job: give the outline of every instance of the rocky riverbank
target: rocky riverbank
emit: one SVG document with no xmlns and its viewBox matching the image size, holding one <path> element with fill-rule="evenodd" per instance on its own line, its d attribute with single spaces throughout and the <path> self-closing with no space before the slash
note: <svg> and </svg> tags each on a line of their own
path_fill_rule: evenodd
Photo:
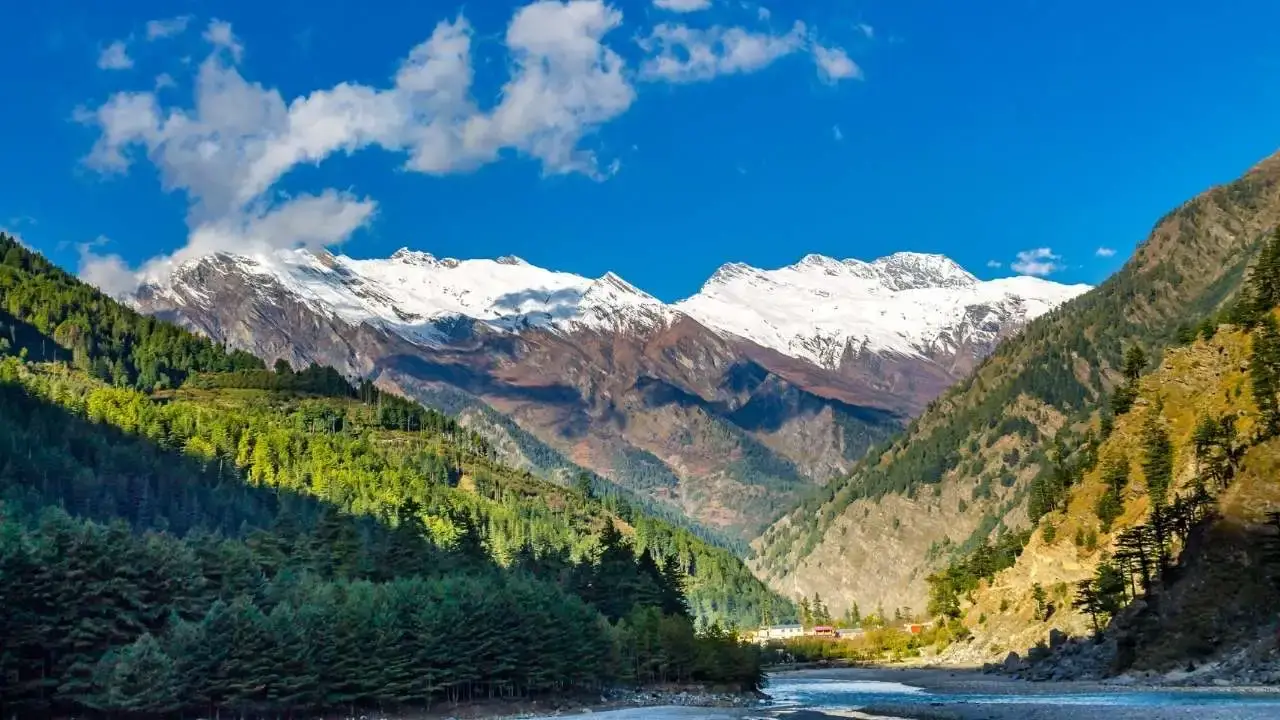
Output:
<svg viewBox="0 0 1280 720">
<path fill-rule="evenodd" d="M 1273 634 L 1264 634 L 1251 643 L 1198 660 L 1167 661 L 1156 667 L 1135 666 L 1125 654 L 1131 652 L 1122 638 L 1106 637 L 1099 640 L 1088 638 L 1069 638 L 1053 630 L 1047 643 L 1036 646 L 1024 657 L 1012 651 L 1001 663 L 989 663 L 983 666 L 984 672 L 1033 681 L 1096 681 L 1111 685 L 1138 685 L 1158 687 L 1239 687 L 1272 686 L 1280 684 L 1280 654 Z"/>
<path fill-rule="evenodd" d="M 523 700 L 476 702 L 444 708 L 417 716 L 425 720 L 509 720 L 567 716 L 632 708 L 669 707 L 745 709 L 759 707 L 768 700 L 768 695 L 756 692 L 727 692 L 689 686 L 671 686 L 659 688 L 638 689 L 612 689 L 599 695 Z"/>
</svg>

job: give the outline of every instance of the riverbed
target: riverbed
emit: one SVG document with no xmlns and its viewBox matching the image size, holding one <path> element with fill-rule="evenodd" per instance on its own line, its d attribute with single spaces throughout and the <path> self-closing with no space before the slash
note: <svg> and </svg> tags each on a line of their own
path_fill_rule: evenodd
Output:
<svg viewBox="0 0 1280 720">
<path fill-rule="evenodd" d="M 923 720 L 1127 720 L 1257 720 L 1280 718 L 1280 693 L 1252 688 L 1148 688 L 1102 683 L 1070 682 L 1029 682 L 985 675 L 977 672 L 924 669 L 830 669 L 776 673 L 764 690 L 772 699 L 757 708 L 644 707 L 593 713 L 592 717 L 607 720 L 833 720 L 837 718 L 907 718 Z"/>
</svg>

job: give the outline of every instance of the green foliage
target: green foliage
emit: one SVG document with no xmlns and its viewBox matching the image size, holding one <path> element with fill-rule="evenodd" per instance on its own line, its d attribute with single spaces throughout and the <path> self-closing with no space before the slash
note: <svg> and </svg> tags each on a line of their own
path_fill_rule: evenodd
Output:
<svg viewBox="0 0 1280 720">
<path fill-rule="evenodd" d="M 1273 437 L 1280 431 L 1280 401 L 1276 398 L 1280 390 L 1280 330 L 1273 315 L 1269 312 L 1261 316 L 1253 333 L 1250 366 L 1250 378 L 1253 396 L 1260 415 L 1260 431 L 1264 437 Z"/>
<path fill-rule="evenodd" d="M 927 579 L 929 591 L 928 613 L 935 617 L 959 618 L 961 598 L 976 589 L 981 581 L 992 579 L 997 572 L 1013 566 L 1030 536 L 1030 531 L 1001 534 L 994 544 L 984 542 L 966 556 L 952 563 L 944 570 L 931 574 Z"/>
<path fill-rule="evenodd" d="M 615 512 L 592 497 L 499 465 L 484 441 L 441 414 L 345 380 L 329 368 L 264 368 L 174 328 L 131 313 L 27 252 L 8 252 L 0 274 L 0 306 L 11 338 L 21 338 L 20 356 L 0 357 L 0 675 L 1 715 L 166 714 L 176 710 L 266 715 L 330 708 L 414 704 L 475 697 L 593 690 L 610 683 L 673 679 L 759 686 L 759 653 L 720 625 L 790 613 L 790 604 L 766 591 L 732 554 L 619 502 Z M 67 318 L 86 321 L 91 331 L 50 342 Z M 37 345 L 44 365 L 25 362 Z M 630 525 L 630 538 L 617 532 L 615 519 Z"/>
<path fill-rule="evenodd" d="M 1096 504 L 1096 511 L 1104 532 L 1109 532 L 1112 523 L 1124 512 L 1124 492 L 1128 484 L 1130 464 L 1127 455 L 1120 451 L 1104 459 L 1102 467 L 1101 478 L 1106 488 Z"/>
<path fill-rule="evenodd" d="M 1028 512 L 1032 521 L 1037 521 L 1047 513 L 1064 508 L 1070 490 L 1096 462 L 1098 439 L 1090 432 L 1076 447 L 1070 447 L 1070 440 L 1064 432 L 1055 439 L 1055 446 L 1041 466 L 1041 470 L 1033 479 L 1029 488 Z"/>
<path fill-rule="evenodd" d="M 1050 613 L 1050 607 L 1047 594 L 1043 586 L 1039 583 L 1034 583 L 1032 589 L 1032 599 L 1034 606 L 1035 619 L 1042 621 L 1047 620 Z"/>
<path fill-rule="evenodd" d="M 7 258 L 0 268 L 0 324 L 12 329 L 19 322 L 34 329 L 47 344 L 38 348 L 33 340 L 10 347 L 13 352 L 25 348 L 43 359 L 51 354 L 48 345 L 56 345 L 69 353 L 78 368 L 108 382 L 148 390 L 179 385 L 191 372 L 262 369 L 262 361 L 244 352 L 230 352 L 204 338 L 200 338 L 163 321 L 140 314 L 102 295 L 35 253 L 26 250 L 12 238 L 0 232 L 0 254 Z"/>
<path fill-rule="evenodd" d="M 1147 487 L 1153 506 L 1163 505 L 1173 478 L 1173 445 L 1162 420 L 1157 412 L 1150 411 L 1145 419 L 1142 430 L 1142 445 L 1143 451 L 1142 466 Z"/>
<path fill-rule="evenodd" d="M 1043 542 L 1047 545 L 1052 545 L 1056 542 L 1057 534 L 1057 529 L 1054 524 L 1046 522 L 1042 526 L 1041 534 Z"/>
</svg>

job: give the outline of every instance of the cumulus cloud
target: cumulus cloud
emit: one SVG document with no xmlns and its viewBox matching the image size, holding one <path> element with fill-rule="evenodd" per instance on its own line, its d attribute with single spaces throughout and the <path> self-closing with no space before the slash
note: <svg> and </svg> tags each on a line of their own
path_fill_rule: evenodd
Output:
<svg viewBox="0 0 1280 720">
<path fill-rule="evenodd" d="M 812 47 L 812 56 L 818 68 L 819 76 L 823 81 L 829 84 L 834 84 L 843 79 L 856 78 L 861 78 L 861 70 L 849 57 L 843 49 L 836 47 L 829 48 L 816 43 Z"/>
<path fill-rule="evenodd" d="M 772 12 L 766 7 L 762 6 L 757 9 L 757 16 L 760 21 L 768 21 L 772 16 Z"/>
<path fill-rule="evenodd" d="M 1046 276 L 1062 269 L 1060 262 L 1061 257 L 1053 252 L 1051 248 L 1043 247 L 1018 252 L 1015 261 L 1009 266 L 1016 272 L 1024 275 L 1041 276 Z"/>
<path fill-rule="evenodd" d="M 439 22 L 429 36 L 409 50 L 386 82 L 368 84 L 347 82 L 292 96 L 244 76 L 240 66 L 246 48 L 229 23 L 214 19 L 201 32 L 209 51 L 196 68 L 190 104 L 173 104 L 156 94 L 173 80 L 161 75 L 152 92 L 119 91 L 95 107 L 78 109 L 75 118 L 98 129 L 98 137 L 83 162 L 103 174 L 127 173 L 138 162 L 154 166 L 165 191 L 181 193 L 188 200 L 188 237 L 185 247 L 132 268 L 118 256 L 81 248 L 81 271 L 86 278 L 118 293 L 130 282 L 162 280 L 176 264 L 213 252 L 338 245 L 373 220 L 377 207 L 375 200 L 329 189 L 313 195 L 286 196 L 278 186 L 298 166 L 319 164 L 336 154 L 377 147 L 402 156 L 407 171 L 438 175 L 468 172 L 512 154 L 535 161 L 547 175 L 574 173 L 601 180 L 618 171 L 619 159 L 600 160 L 587 142 L 604 124 L 626 112 L 637 97 L 624 61 L 605 39 L 622 25 L 622 13 L 602 0 L 538 0 L 515 11 L 505 30 L 508 76 L 493 100 L 478 100 L 473 88 L 472 27 L 463 15 Z M 638 74 L 645 79 L 692 83 L 727 74 L 754 72 L 793 52 L 814 52 L 824 77 L 832 82 L 857 71 L 843 50 L 815 45 L 799 21 L 786 33 L 752 32 L 737 27 L 701 29 L 663 23 L 639 41 L 647 53 Z M 165 37 L 186 30 L 186 18 L 148 23 L 148 38 Z"/>
<path fill-rule="evenodd" d="M 77 110 L 76 118 L 99 129 L 99 137 L 84 162 L 102 173 L 124 173 L 144 158 L 157 168 L 165 190 L 184 193 L 189 201 L 187 246 L 170 256 L 155 258 L 132 272 L 144 279 L 162 279 L 175 264 L 216 251 L 328 245 L 340 243 L 372 218 L 376 203 L 331 191 L 315 196 L 283 198 L 273 188 L 295 167 L 375 145 L 405 155 L 407 170 L 435 174 L 464 172 L 497 160 L 505 149 L 538 161 L 546 174 L 579 173 L 600 179 L 618 170 L 617 160 L 604 165 L 581 142 L 602 124 L 628 110 L 635 97 L 620 56 L 604 44 L 604 36 L 622 24 L 622 14 L 599 0 L 543 0 L 520 9 L 511 19 L 505 36 L 512 71 L 495 104 L 485 110 L 472 98 L 471 27 L 463 17 L 439 23 L 428 39 L 412 49 L 384 88 L 344 83 L 287 100 L 278 90 L 244 78 L 237 65 L 245 49 L 228 23 L 213 20 L 202 35 L 213 49 L 197 70 L 192 107 L 164 106 L 153 92 L 119 92 L 96 108 Z M 118 288 L 127 265 L 116 256 L 97 255 L 88 246 L 81 253 L 82 274 Z"/>
<path fill-rule="evenodd" d="M 146 23 L 146 34 L 148 40 L 154 40 L 176 36 L 184 32 L 192 19 L 190 16 L 179 16 L 174 18 L 153 20 Z"/>
<path fill-rule="evenodd" d="M 874 39 L 875 33 L 873 26 L 865 23 L 859 23 L 856 27 L 867 39 Z"/>
<path fill-rule="evenodd" d="M 127 44 L 120 39 L 111 43 L 100 52 L 97 62 L 98 69 L 109 70 L 125 70 L 133 67 L 134 63 L 127 50 Z"/>
<path fill-rule="evenodd" d="M 681 13 L 698 11 L 708 9 L 711 5 L 711 0 L 653 0 L 653 4 L 657 8 Z"/>
<path fill-rule="evenodd" d="M 1003 267 L 1003 263 L 1001 261 L 993 260 L 989 260 L 985 265 L 989 268 L 997 269 Z"/>
<path fill-rule="evenodd" d="M 642 49 L 651 56 L 641 64 L 640 74 L 643 79 L 682 83 L 707 81 L 722 75 L 753 72 L 762 69 L 780 58 L 803 49 L 807 42 L 805 23 L 797 21 L 787 33 L 752 32 L 743 28 L 716 26 L 706 29 L 697 29 L 681 24 L 660 24 L 647 36 L 638 40 Z"/>
<path fill-rule="evenodd" d="M 1108 258 L 1113 256 L 1116 254 L 1116 250 L 1112 248 L 1104 247 L 1100 247 L 1095 251 L 1095 255 L 1098 257 Z"/>
</svg>

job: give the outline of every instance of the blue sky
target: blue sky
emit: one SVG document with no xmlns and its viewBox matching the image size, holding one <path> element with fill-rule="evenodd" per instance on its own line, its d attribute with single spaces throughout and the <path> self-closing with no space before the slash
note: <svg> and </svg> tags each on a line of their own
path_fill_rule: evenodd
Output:
<svg viewBox="0 0 1280 720">
<path fill-rule="evenodd" d="M 633 0 L 524 3 L 364 2 L 345 10 L 338 3 L 138 0 L 88 4 L 11 3 L 1 10 L 4 112 L 0 114 L 0 155 L 5 165 L 0 224 L 62 263 L 114 288 L 201 251 L 279 244 L 337 244 L 354 256 L 385 255 L 404 245 L 450 257 L 519 255 L 536 264 L 596 276 L 610 269 L 668 301 L 692 293 L 724 261 L 779 267 L 809 252 L 868 259 L 899 250 L 944 252 L 981 276 L 1007 274 L 1021 252 L 1027 268 L 1064 281 L 1098 282 L 1116 268 L 1162 213 L 1208 185 L 1229 180 L 1275 149 L 1280 135 L 1280 3 L 1252 0 L 1223 3 L 1120 3 L 1017 0 L 946 4 L 921 0 Z M 680 13 L 663 5 L 710 6 Z"/>
</svg>

